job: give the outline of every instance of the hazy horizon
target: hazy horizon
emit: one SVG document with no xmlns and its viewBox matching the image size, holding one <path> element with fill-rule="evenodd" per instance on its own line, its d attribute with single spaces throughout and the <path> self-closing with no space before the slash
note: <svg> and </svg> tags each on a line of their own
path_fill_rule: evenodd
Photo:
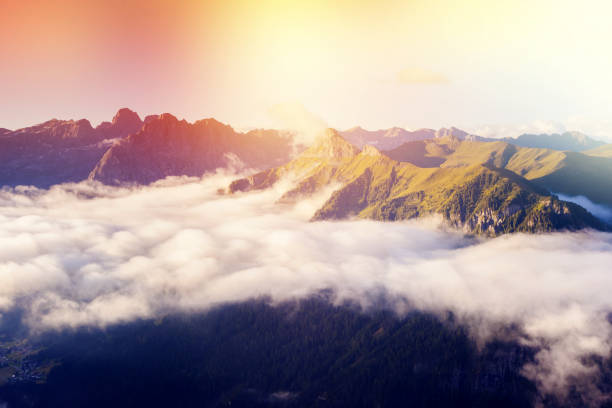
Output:
<svg viewBox="0 0 612 408">
<path fill-rule="evenodd" d="M 210 116 L 237 127 L 278 127 L 268 111 L 277 104 L 299 103 L 338 130 L 360 125 L 373 130 L 397 126 L 411 128 L 456 126 L 474 133 L 530 131 L 553 129 L 577 130 L 610 141 L 612 84 L 608 74 L 612 59 L 600 46 L 600 40 L 612 36 L 608 18 L 611 6 L 606 2 L 489 2 L 478 0 L 435 3 L 419 1 L 348 2 L 252 1 L 207 2 L 185 1 L 82 2 L 71 0 L 35 3 L 6 1 L 0 21 L 0 53 L 11 61 L 0 66 L 0 93 L 12 96 L 0 102 L 0 125 L 15 129 L 51 118 L 89 118 L 94 124 L 111 118 L 118 106 L 127 106 L 141 113 L 172 112 L 191 121 Z"/>
</svg>

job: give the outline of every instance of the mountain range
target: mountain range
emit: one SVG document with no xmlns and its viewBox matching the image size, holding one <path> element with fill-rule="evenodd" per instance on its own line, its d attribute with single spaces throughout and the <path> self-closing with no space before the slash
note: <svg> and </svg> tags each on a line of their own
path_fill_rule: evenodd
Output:
<svg viewBox="0 0 612 408">
<path fill-rule="evenodd" d="M 366 145 L 374 146 L 381 150 L 390 150 L 398 147 L 405 143 L 430 139 L 436 139 L 451 136 L 457 137 L 462 140 L 479 140 L 483 141 L 488 139 L 478 136 L 470 134 L 460 129 L 454 127 L 448 128 L 442 128 L 437 130 L 424 128 L 412 131 L 397 127 L 372 131 L 364 129 L 359 126 L 340 132 L 341 136 L 356 147 L 361 148 Z"/>
<path fill-rule="evenodd" d="M 53 119 L 41 124 L 13 131 L 0 132 L 0 185 L 32 185 L 46 187 L 59 183 L 85 180 L 91 170 L 114 141 L 136 131 L 142 127 L 143 123 L 137 114 L 127 109 L 120 109 L 111 122 L 104 122 L 94 128 L 88 120 L 61 120 Z"/>
<path fill-rule="evenodd" d="M 101 181 L 106 184 L 147 184 L 168 176 L 201 176 L 205 173 L 216 169 L 234 166 L 259 168 L 277 165 L 289 160 L 293 151 L 291 135 L 274 130 L 253 130 L 246 133 L 238 133 L 229 126 L 212 119 L 204 119 L 191 124 L 184 120 L 180 121 L 171 114 L 163 114 L 147 122 L 138 132 L 131 134 L 115 143 L 107 150 L 88 175 L 88 179 Z"/>
<path fill-rule="evenodd" d="M 560 200 L 549 191 L 580 194 L 590 197 L 604 198 L 606 203 L 611 202 L 608 196 L 612 183 L 605 177 L 579 180 L 568 175 L 578 173 L 580 178 L 598 170 L 610 175 L 612 161 L 578 153 L 519 147 L 502 141 L 486 142 L 463 140 L 452 134 L 422 141 L 409 142 L 387 153 L 382 152 L 373 146 L 366 145 L 361 151 L 347 141 L 337 132 L 330 129 L 312 146 L 291 162 L 235 181 L 229 187 L 229 193 L 235 193 L 268 188 L 287 175 L 297 180 L 296 185 L 282 196 L 281 201 L 294 201 L 313 194 L 330 185 L 341 185 L 315 214 L 312 220 L 329 220 L 356 217 L 387 221 L 417 218 L 423 216 L 440 215 L 449 224 L 470 233 L 494 236 L 510 232 L 541 232 L 565 229 L 574 230 L 585 228 L 608 230 L 608 226 L 577 204 Z M 428 160 L 432 160 L 425 167 L 416 166 Z"/>
<path fill-rule="evenodd" d="M 348 141 L 361 149 L 364 145 L 372 145 L 381 150 L 391 150 L 397 148 L 404 143 L 432 139 L 440 139 L 446 137 L 455 137 L 461 140 L 476 141 L 502 141 L 522 147 L 545 148 L 555 150 L 580 152 L 597 148 L 605 145 L 605 143 L 594 139 L 580 132 L 575 131 L 553 134 L 522 134 L 517 137 L 494 138 L 478 136 L 464 131 L 455 127 L 443 128 L 437 130 L 425 128 L 411 131 L 396 127 L 372 131 L 364 129 L 358 126 L 339 133 Z"/>
<path fill-rule="evenodd" d="M 574 151 L 578 152 L 593 149 L 604 145 L 605 143 L 594 139 L 580 132 L 573 131 L 571 132 L 565 132 L 561 134 L 523 134 L 516 138 L 510 138 L 508 137 L 501 140 L 523 147 L 546 148 L 555 150 L 570 151 Z"/>
<path fill-rule="evenodd" d="M 250 167 L 264 167 L 281 163 L 290 159 L 294 148 L 290 134 L 275 130 L 254 130 L 247 133 L 236 132 L 229 126 L 212 119 L 204 119 L 191 124 L 167 114 L 147 116 L 144 121 L 134 111 L 124 108 L 119 110 L 111 122 L 104 122 L 94 128 L 88 120 L 61 120 L 53 119 L 38 125 L 12 131 L 5 129 L 0 130 L 0 186 L 32 185 L 46 189 L 55 184 L 93 179 L 109 184 L 146 184 L 170 176 L 198 176 L 221 167 L 235 166 Z"/>
<path fill-rule="evenodd" d="M 576 204 L 559 200 L 555 194 L 585 197 L 597 204 L 612 206 L 612 147 L 578 132 L 548 135 L 522 135 L 516 138 L 493 139 L 477 136 L 456 128 L 408 130 L 397 128 L 369 131 L 359 127 L 340 132 L 328 128 L 310 148 L 295 147 L 294 135 L 287 131 L 258 129 L 242 133 L 212 118 L 189 123 L 170 114 L 151 115 L 142 120 L 137 113 L 123 107 L 112 120 L 93 127 L 88 120 L 51 120 L 38 125 L 17 130 L 0 129 L 0 185 L 32 185 L 44 188 L 60 183 L 81 181 L 87 179 L 113 185 L 131 185 L 148 184 L 169 176 L 199 176 L 220 168 L 254 169 L 253 176 L 234 181 L 229 188 L 231 193 L 267 188 L 290 173 L 297 181 L 295 187 L 286 192 L 281 201 L 294 201 L 330 185 L 339 186 L 330 198 L 313 216 L 314 220 L 358 217 L 389 221 L 439 214 L 450 224 L 471 233 L 490 235 L 519 231 L 534 232 L 583 228 L 608 229 L 607 225 Z"/>
</svg>

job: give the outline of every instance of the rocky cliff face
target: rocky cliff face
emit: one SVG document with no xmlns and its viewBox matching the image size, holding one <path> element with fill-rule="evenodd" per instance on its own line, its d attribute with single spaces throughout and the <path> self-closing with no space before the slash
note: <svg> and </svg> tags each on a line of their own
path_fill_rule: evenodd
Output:
<svg viewBox="0 0 612 408">
<path fill-rule="evenodd" d="M 144 123 L 140 118 L 138 114 L 126 108 L 121 108 L 113 118 L 111 122 L 103 122 L 96 128 L 104 139 L 118 138 L 122 138 L 130 134 L 135 133 L 141 129 Z"/>
<path fill-rule="evenodd" d="M 147 116 L 143 122 L 134 111 L 124 108 L 118 111 L 111 121 L 102 123 L 94 129 L 88 120 L 51 120 L 38 125 L 14 131 L 0 129 L 0 186 L 31 185 L 45 188 L 58 183 L 83 181 L 88 178 L 110 184 L 146 184 L 170 176 L 198 176 L 221 167 L 233 167 L 240 166 L 258 168 L 277 166 L 288 161 L 293 153 L 292 135 L 286 132 L 259 129 L 244 133 L 235 132 L 232 128 L 213 119 L 200 120 L 192 124 L 182 121 L 169 114 Z"/>
<path fill-rule="evenodd" d="M 0 185 L 16 185 L 21 184 L 45 187 L 58 183 L 85 180 L 88 174 L 109 147 L 111 140 L 123 138 L 141 128 L 142 122 L 136 113 L 126 109 L 120 109 L 111 122 L 104 122 L 94 129 L 88 120 L 51 120 L 38 125 L 13 131 L 7 131 L 0 134 Z"/>
<path fill-rule="evenodd" d="M 162 114 L 155 118 L 148 117 L 142 129 L 117 143 L 110 148 L 91 172 L 88 178 L 108 184 L 146 184 L 170 176 L 198 176 L 218 168 L 231 166 L 260 167 L 268 165 L 277 165 L 289 160 L 292 150 L 291 138 L 281 132 L 258 130 L 244 134 L 235 132 L 232 128 L 213 119 L 200 120 L 192 124 L 168 114 Z"/>
</svg>

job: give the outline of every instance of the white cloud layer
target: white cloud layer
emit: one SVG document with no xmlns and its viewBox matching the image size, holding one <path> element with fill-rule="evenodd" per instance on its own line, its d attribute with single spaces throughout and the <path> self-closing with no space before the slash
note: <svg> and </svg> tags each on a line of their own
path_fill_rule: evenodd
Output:
<svg viewBox="0 0 612 408">
<path fill-rule="evenodd" d="M 275 204 L 283 189 L 232 196 L 216 195 L 217 188 L 228 184 L 232 177 L 219 175 L 206 179 L 170 179 L 150 187 L 131 190 L 86 183 L 58 186 L 45 191 L 32 188 L 0 189 L 0 312 L 19 306 L 25 308 L 28 325 L 37 329 L 84 325 L 103 325 L 180 310 L 203 310 L 215 304 L 264 296 L 280 301 L 306 296 L 321 289 L 334 289 L 337 301 L 352 299 L 367 307 L 384 292 L 389 302 L 400 313 L 414 307 L 431 312 L 453 311 L 472 327 L 475 337 L 485 339 L 494 334 L 499 324 L 517 324 L 524 335 L 518 340 L 541 348 L 536 363 L 523 368 L 526 375 L 536 381 L 543 392 L 562 391 L 573 376 L 598 375 L 594 368 L 585 364 L 582 358 L 591 354 L 608 357 L 612 332 L 607 317 L 612 310 L 612 273 L 612 235 L 593 232 L 528 235 L 519 234 L 488 240 L 467 239 L 458 233 L 442 229 L 436 220 L 389 223 L 366 221 L 306 222 L 325 199 L 325 194 L 294 206 Z"/>
</svg>

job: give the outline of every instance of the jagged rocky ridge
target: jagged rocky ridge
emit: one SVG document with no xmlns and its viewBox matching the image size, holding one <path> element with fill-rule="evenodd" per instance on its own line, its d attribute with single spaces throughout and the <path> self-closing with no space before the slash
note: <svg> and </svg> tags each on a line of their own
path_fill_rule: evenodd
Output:
<svg viewBox="0 0 612 408">
<path fill-rule="evenodd" d="M 51 120 L 38 125 L 13 131 L 0 128 L 0 186 L 32 185 L 44 188 L 60 183 L 81 181 L 88 178 L 110 184 L 147 184 L 169 176 L 200 176 L 204 173 L 218 168 L 238 165 L 255 168 L 264 168 L 278 165 L 289 160 L 294 148 L 290 133 L 273 130 L 254 130 L 247 133 L 240 133 L 213 119 L 205 119 L 192 124 L 179 120 L 169 114 L 147 116 L 144 121 L 133 111 L 125 108 L 119 110 L 111 122 L 104 122 L 94 128 L 88 120 Z"/>
<path fill-rule="evenodd" d="M 111 122 L 104 122 L 94 128 L 88 120 L 61 120 L 53 119 L 38 125 L 17 130 L 0 132 L 0 186 L 31 185 L 45 188 L 58 183 L 80 181 L 86 179 L 89 173 L 115 139 L 122 138 L 140 129 L 143 123 L 136 113 L 124 108 L 119 110 Z"/>
<path fill-rule="evenodd" d="M 221 167 L 269 168 L 288 162 L 297 150 L 294 146 L 291 133 L 274 130 L 256 130 L 246 133 L 235 132 L 232 128 L 213 119 L 207 119 L 192 123 L 181 121 L 168 114 L 147 116 L 143 122 L 136 113 L 124 108 L 117 113 L 111 122 L 104 122 L 95 128 L 86 120 L 54 120 L 15 131 L 0 128 L 0 185 L 33 185 L 45 188 L 62 182 L 77 182 L 88 178 L 109 184 L 147 184 L 169 176 L 198 176 Z M 575 150 L 602 144 L 576 132 L 560 135 L 539 135 L 535 138 L 524 136 L 503 141 L 479 137 L 453 127 L 436 130 L 422 129 L 412 132 L 399 128 L 375 131 L 354 128 L 342 133 L 358 149 L 373 143 L 394 161 L 411 163 L 420 168 L 454 168 L 490 162 L 494 167 L 507 169 L 550 191 L 573 196 L 582 195 L 599 204 L 612 205 L 612 158 L 607 144 L 581 153 L 538 148 L 525 148 L 517 145 L 535 140 L 556 147 L 568 141 L 575 142 Z M 299 162 L 302 171 L 308 169 L 317 162 L 304 157 Z M 278 175 L 272 172 L 256 175 L 270 182 Z M 330 180 L 335 166 L 324 169 Z M 321 153 L 310 151 L 311 158 Z"/>
<path fill-rule="evenodd" d="M 293 152 L 292 137 L 287 133 L 274 130 L 254 130 L 247 133 L 238 133 L 229 126 L 212 119 L 200 120 L 192 124 L 166 113 L 154 118 L 147 118 L 141 130 L 114 144 L 104 155 L 89 175 L 90 179 L 100 181 L 107 184 L 147 184 L 168 176 L 200 176 L 207 172 L 236 165 L 253 168 L 261 168 L 276 166 L 289 160 Z"/>
<path fill-rule="evenodd" d="M 478 136 L 454 127 L 442 128 L 437 130 L 425 128 L 412 131 L 397 127 L 372 131 L 358 126 L 341 132 L 341 136 L 354 145 L 360 148 L 366 145 L 371 145 L 385 151 L 395 149 L 406 143 L 428 140 L 438 140 L 451 137 L 463 141 L 471 141 L 490 142 L 501 141 L 522 147 L 541 148 L 563 151 L 581 152 L 598 148 L 604 146 L 604 142 L 592 138 L 580 132 L 574 131 L 551 134 L 522 134 L 516 137 L 509 137 L 499 138 Z"/>
<path fill-rule="evenodd" d="M 341 132 L 340 135 L 346 140 L 358 148 L 362 148 L 367 145 L 374 146 L 381 150 L 389 150 L 394 149 L 402 145 L 402 144 L 430 139 L 437 139 L 449 137 L 455 137 L 461 140 L 470 140 L 487 141 L 492 140 L 471 134 L 455 127 L 447 128 L 442 128 L 437 130 L 424 128 L 412 131 L 397 127 L 373 131 L 367 130 L 358 126 Z"/>
<path fill-rule="evenodd" d="M 281 201 L 292 201 L 312 194 L 334 182 L 341 185 L 315 214 L 312 220 L 325 220 L 357 217 L 388 221 L 416 218 L 424 216 L 439 215 L 449 224 L 470 233 L 494 236 L 517 231 L 536 232 L 590 228 L 605 230 L 609 227 L 578 205 L 560 200 L 541 187 L 506 168 L 510 154 L 517 147 L 511 146 L 496 152 L 499 156 L 488 154 L 480 161 L 478 156 L 470 162 L 447 167 L 421 168 L 410 163 L 393 160 L 373 147 L 367 146 L 360 152 L 333 130 L 329 130 L 318 142 L 293 161 L 283 166 L 258 173 L 250 177 L 234 181 L 229 187 L 230 193 L 268 188 L 281 178 L 290 175 L 298 180 L 295 187 L 284 194 Z"/>
</svg>

